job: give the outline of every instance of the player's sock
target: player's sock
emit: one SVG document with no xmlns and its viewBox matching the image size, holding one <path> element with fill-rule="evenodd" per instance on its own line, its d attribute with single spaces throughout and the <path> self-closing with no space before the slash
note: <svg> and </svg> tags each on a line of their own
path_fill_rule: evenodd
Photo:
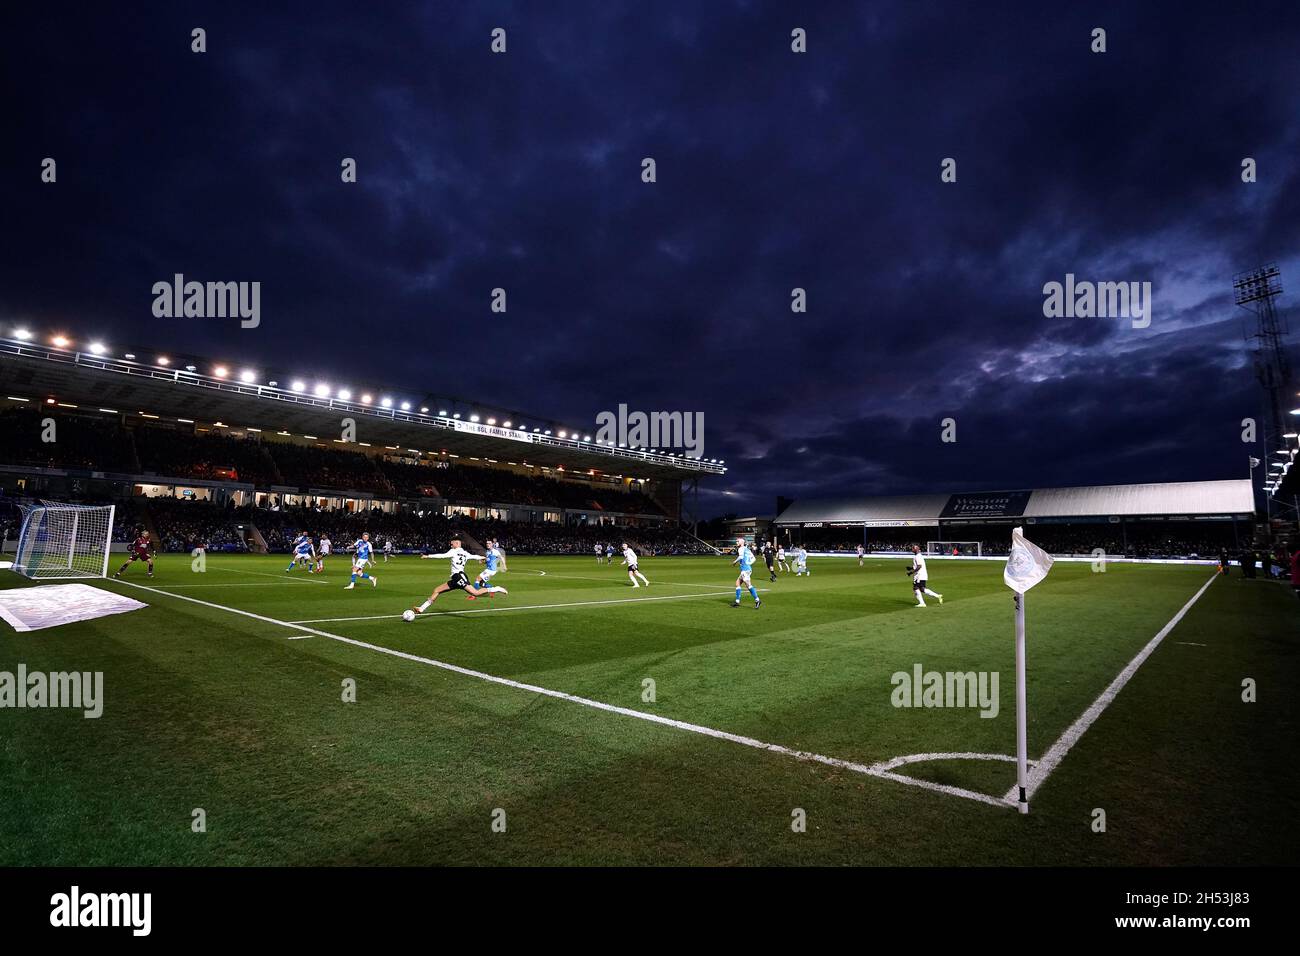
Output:
<svg viewBox="0 0 1300 956">
<path fill-rule="evenodd" d="M 757 603 L 758 600 L 758 594 L 755 588 L 751 586 L 749 590 L 750 595 L 754 598 Z"/>
<path fill-rule="evenodd" d="M 735 599 L 737 603 L 739 602 L 742 592 L 741 588 L 737 587 L 735 593 Z"/>
<path fill-rule="evenodd" d="M 432 602 L 431 600 L 427 600 L 418 606 L 418 611 L 422 613 L 428 609 Z"/>
<path fill-rule="evenodd" d="M 351 583 L 355 584 L 355 583 L 357 579 L 357 574 L 354 572 L 351 576 Z"/>
</svg>

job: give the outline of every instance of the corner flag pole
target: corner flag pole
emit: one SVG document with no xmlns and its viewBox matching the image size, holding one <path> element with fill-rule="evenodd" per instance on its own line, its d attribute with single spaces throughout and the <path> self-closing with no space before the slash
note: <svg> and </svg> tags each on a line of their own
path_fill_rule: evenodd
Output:
<svg viewBox="0 0 1300 956">
<path fill-rule="evenodd" d="M 1026 636 L 1024 604 L 1026 592 L 1045 578 L 1053 563 L 1053 557 L 1025 538 L 1021 526 L 1012 529 L 1012 538 L 1003 580 L 1015 592 L 1015 632 L 1017 765 L 1018 781 L 1018 809 L 1021 814 L 1029 813 L 1028 798 Z"/>
<path fill-rule="evenodd" d="M 1018 807 L 1020 814 L 1027 814 L 1029 810 L 1027 791 L 1028 778 L 1027 761 L 1027 717 L 1026 694 L 1026 645 L 1025 632 L 1024 593 L 1016 593 L 1015 598 L 1015 624 L 1016 636 L 1015 653 L 1016 675 L 1016 717 L 1018 786 L 1019 790 Z"/>
</svg>

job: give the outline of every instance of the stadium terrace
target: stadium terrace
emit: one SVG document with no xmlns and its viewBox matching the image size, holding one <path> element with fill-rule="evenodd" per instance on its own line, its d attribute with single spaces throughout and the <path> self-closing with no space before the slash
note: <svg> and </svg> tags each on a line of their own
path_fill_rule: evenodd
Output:
<svg viewBox="0 0 1300 956">
<path fill-rule="evenodd" d="M 236 373 L 229 365 L 201 358 L 159 354 L 154 350 L 112 352 L 97 341 L 83 349 L 59 334 L 42 343 L 28 330 L 20 329 L 13 338 L 0 338 L 0 389 L 29 401 L 96 406 L 111 404 L 125 416 L 187 417 L 200 397 L 207 414 L 227 426 L 242 424 L 258 429 L 306 436 L 336 433 L 341 415 L 357 416 L 360 445 L 445 450 L 452 453 L 524 457 L 535 464 L 635 478 L 681 480 L 726 473 L 725 462 L 642 447 L 623 447 L 594 440 L 593 436 L 533 417 L 474 410 L 482 407 L 456 398 L 425 396 L 422 401 L 392 398 L 378 389 L 367 391 L 291 377 L 264 380 L 247 368 Z"/>
<path fill-rule="evenodd" d="M 1090 554 L 1098 550 L 1108 555 L 1174 558 L 1217 557 L 1222 550 L 1236 551 L 1253 537 L 1254 506 L 1250 479 L 1014 490 L 924 495 L 799 500 L 789 503 L 772 522 L 781 538 L 823 551 L 853 551 L 859 545 L 872 552 L 902 551 L 914 540 L 932 554 L 975 556 L 1004 553 L 1011 526 L 1021 524 L 1045 549 L 1058 554 Z"/>
<path fill-rule="evenodd" d="M 636 527 L 648 548 L 704 546 L 673 531 L 695 509 L 688 493 L 701 478 L 725 473 L 724 463 L 651 449 L 608 444 L 553 422 L 443 397 L 410 398 L 289 378 L 275 379 L 201 358 L 136 351 L 113 356 L 100 342 L 79 348 L 60 335 L 46 344 L 26 336 L 0 340 L 0 433 L 5 437 L 0 476 L 8 496 L 121 502 L 117 522 L 141 523 L 168 547 L 187 548 L 196 541 L 232 550 L 277 551 L 295 513 L 371 516 L 399 546 L 417 548 L 441 531 L 438 519 L 581 528 Z M 581 537 L 531 533 L 525 538 L 544 551 L 573 549 Z M 175 514 L 168 503 L 179 500 L 222 509 L 220 520 L 198 508 Z M 57 439 L 47 443 L 40 437 L 47 421 Z M 119 551 L 127 535 L 121 526 L 113 532 Z"/>
</svg>

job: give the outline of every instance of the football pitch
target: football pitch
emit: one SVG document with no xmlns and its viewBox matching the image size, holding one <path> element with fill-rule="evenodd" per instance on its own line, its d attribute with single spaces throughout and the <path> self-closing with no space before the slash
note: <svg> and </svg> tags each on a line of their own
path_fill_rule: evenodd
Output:
<svg viewBox="0 0 1300 956">
<path fill-rule="evenodd" d="M 346 591 L 348 559 L 335 555 L 323 575 L 284 572 L 285 556 L 210 556 L 199 574 L 187 555 L 161 555 L 151 581 L 139 565 L 101 586 L 150 605 L 132 613 L 22 634 L 0 623 L 0 670 L 104 672 L 104 715 L 86 720 L 80 711 L 0 709 L 0 865 L 551 864 L 819 865 L 1282 864 L 1300 859 L 1295 743 L 1300 726 L 1298 604 L 1288 585 L 1190 566 L 1060 563 L 1028 596 L 1029 756 L 1038 762 L 1031 814 L 1021 817 L 1005 799 L 1016 778 L 1013 607 L 1000 562 L 930 560 L 930 584 L 946 601 L 915 609 L 903 560 L 811 558 L 811 577 L 754 575 L 764 605 L 733 608 L 735 572 L 726 558 L 643 558 L 649 588 L 631 589 L 623 569 L 586 558 L 512 558 L 498 580 L 511 594 L 472 601 L 452 591 L 411 624 L 399 615 L 447 577 L 447 561 L 402 556 L 377 566 L 378 586 Z M 895 706 L 916 672 L 974 673 L 998 694 L 982 706 Z M 3 571 L 2 588 L 33 584 Z"/>
</svg>

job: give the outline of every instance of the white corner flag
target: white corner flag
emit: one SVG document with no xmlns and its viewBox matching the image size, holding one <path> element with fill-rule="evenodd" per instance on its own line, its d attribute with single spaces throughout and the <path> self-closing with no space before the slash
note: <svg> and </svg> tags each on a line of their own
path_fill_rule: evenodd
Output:
<svg viewBox="0 0 1300 956">
<path fill-rule="evenodd" d="M 1024 594 L 1046 577 L 1054 561 L 1052 557 L 1024 537 L 1022 528 L 1017 527 L 1012 530 L 1011 546 L 1004 572 L 1004 581 L 1015 593 L 1017 736 L 1017 754 L 1019 810 L 1022 814 L 1028 814 L 1028 798 L 1026 676 Z"/>
</svg>

